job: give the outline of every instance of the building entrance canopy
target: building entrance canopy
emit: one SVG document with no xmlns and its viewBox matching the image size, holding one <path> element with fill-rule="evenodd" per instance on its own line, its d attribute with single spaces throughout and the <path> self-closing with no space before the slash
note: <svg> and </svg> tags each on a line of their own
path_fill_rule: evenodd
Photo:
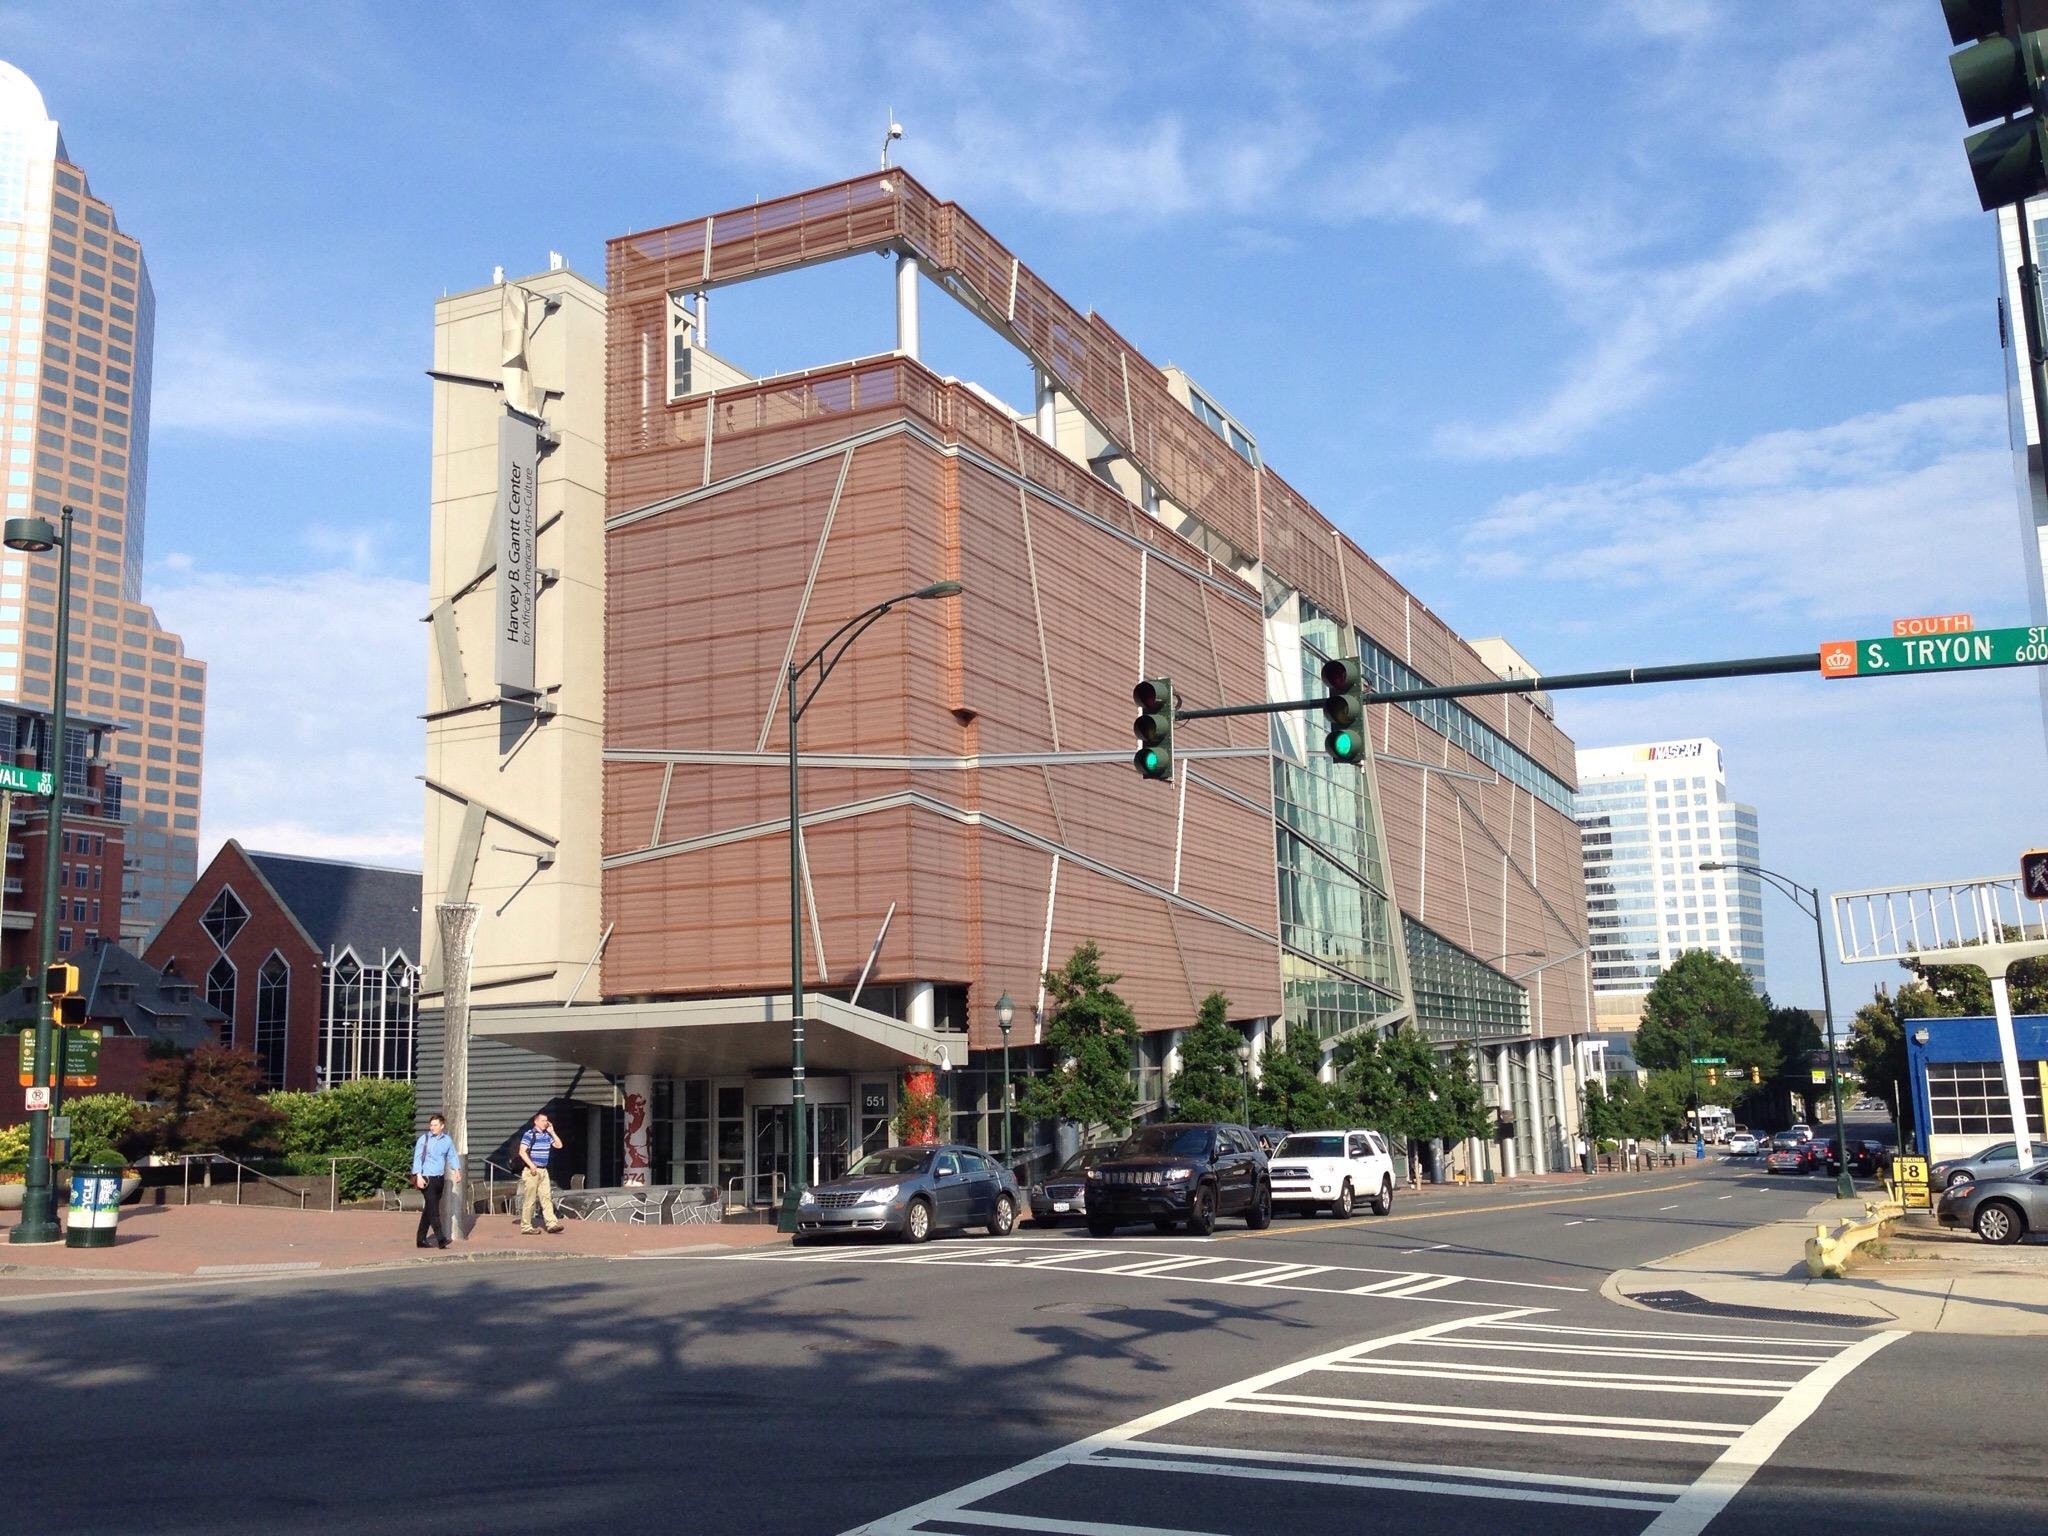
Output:
<svg viewBox="0 0 2048 1536">
<path fill-rule="evenodd" d="M 580 1007 L 542 1006 L 475 1013 L 473 1034 L 613 1075 L 639 1074 L 676 1077 L 743 1077 L 760 1070 L 788 1066 L 790 1010 L 788 994 L 638 1003 L 611 1003 Z M 966 1060 L 966 1034 L 920 1028 L 880 1013 L 826 997 L 806 995 L 807 1055 L 810 1069 L 885 1072 L 916 1066 L 946 1068 Z"/>
</svg>

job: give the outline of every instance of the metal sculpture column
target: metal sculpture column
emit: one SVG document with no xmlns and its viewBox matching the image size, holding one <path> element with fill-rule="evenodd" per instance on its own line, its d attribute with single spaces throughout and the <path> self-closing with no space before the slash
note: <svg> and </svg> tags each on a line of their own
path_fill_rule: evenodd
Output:
<svg viewBox="0 0 2048 1536">
<path fill-rule="evenodd" d="M 436 908 L 442 948 L 444 1026 L 443 1031 L 442 1112 L 457 1153 L 456 1169 L 463 1169 L 468 1151 L 467 1112 L 468 1079 L 470 966 L 479 906 L 466 903 L 442 903 Z M 470 1225 L 463 1218 L 467 1205 L 460 1176 L 448 1183 L 446 1194 L 451 1235 L 467 1239 Z"/>
</svg>

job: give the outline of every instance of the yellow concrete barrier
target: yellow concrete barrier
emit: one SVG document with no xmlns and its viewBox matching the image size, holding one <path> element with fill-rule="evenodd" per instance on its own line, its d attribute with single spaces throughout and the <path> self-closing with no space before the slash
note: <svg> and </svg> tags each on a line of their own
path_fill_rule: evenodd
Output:
<svg viewBox="0 0 2048 1536">
<path fill-rule="evenodd" d="M 1813 1278 L 1840 1278 L 1844 1273 L 1850 1258 L 1857 1246 L 1883 1235 L 1889 1225 L 1903 1214 L 1901 1205 L 1889 1200 L 1880 1204 L 1865 1203 L 1865 1220 L 1840 1222 L 1831 1230 L 1824 1224 L 1816 1224 L 1815 1235 L 1805 1243 L 1805 1258 L 1808 1275 Z"/>
</svg>

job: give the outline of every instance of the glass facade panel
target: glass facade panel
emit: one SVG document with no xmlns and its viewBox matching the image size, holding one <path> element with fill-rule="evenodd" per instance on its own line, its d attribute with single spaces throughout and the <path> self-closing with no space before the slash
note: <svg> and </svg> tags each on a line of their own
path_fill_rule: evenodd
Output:
<svg viewBox="0 0 2048 1536">
<path fill-rule="evenodd" d="M 1493 967 L 1410 918 L 1404 923 L 1417 1022 L 1430 1039 L 1439 1042 L 1499 1039 L 1522 1036 L 1530 1030 L 1526 990 Z"/>
<path fill-rule="evenodd" d="M 2012 1125 L 2001 1065 L 1996 1062 L 1927 1062 L 1926 1074 L 1931 1134 L 1944 1135 L 2012 1136 Z M 2043 1124 L 2040 1076 L 2031 1062 L 2022 1062 L 2021 1078 L 2023 1097 L 2030 1133 L 2038 1137 Z"/>
</svg>

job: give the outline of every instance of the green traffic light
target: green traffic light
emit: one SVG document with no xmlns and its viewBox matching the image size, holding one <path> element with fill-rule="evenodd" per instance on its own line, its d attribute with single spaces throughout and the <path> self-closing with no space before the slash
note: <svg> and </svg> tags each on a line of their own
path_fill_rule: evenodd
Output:
<svg viewBox="0 0 2048 1536">
<path fill-rule="evenodd" d="M 1144 766 L 1147 771 L 1156 770 L 1159 764 L 1159 756 L 1157 752 L 1149 749 L 1143 753 Z"/>
<path fill-rule="evenodd" d="M 1333 735 L 1331 744 L 1334 754 L 1340 757 L 1348 757 L 1352 750 L 1352 739 L 1349 731 L 1339 731 Z"/>
</svg>

